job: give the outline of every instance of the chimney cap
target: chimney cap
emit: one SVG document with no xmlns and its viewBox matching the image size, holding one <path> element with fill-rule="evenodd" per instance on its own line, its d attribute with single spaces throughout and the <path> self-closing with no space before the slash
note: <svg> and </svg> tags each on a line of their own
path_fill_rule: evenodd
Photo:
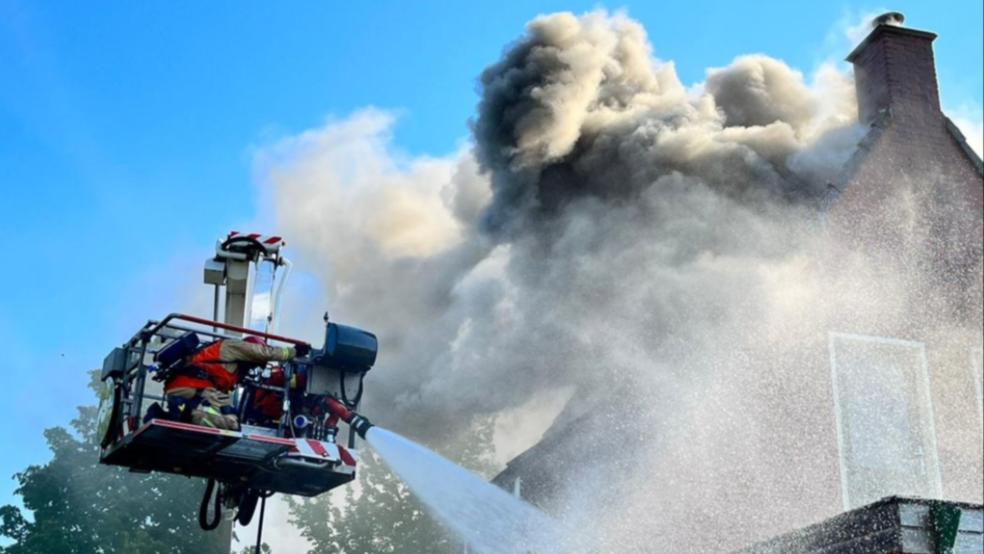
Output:
<svg viewBox="0 0 984 554">
<path fill-rule="evenodd" d="M 934 33 L 901 26 L 904 16 L 898 12 L 889 12 L 872 20 L 873 29 L 863 41 L 847 56 L 846 61 L 853 63 L 860 54 L 868 45 L 876 40 L 883 35 L 902 35 L 932 41 L 938 36 Z"/>
<path fill-rule="evenodd" d="M 901 26 L 905 19 L 905 15 L 900 12 L 895 11 L 891 12 L 887 12 L 873 19 L 871 24 L 873 28 L 883 25 Z"/>
</svg>

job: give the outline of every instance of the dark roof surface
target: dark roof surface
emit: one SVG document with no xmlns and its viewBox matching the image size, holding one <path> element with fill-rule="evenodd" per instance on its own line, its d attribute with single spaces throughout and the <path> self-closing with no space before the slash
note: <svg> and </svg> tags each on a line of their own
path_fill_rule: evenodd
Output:
<svg viewBox="0 0 984 554">
<path fill-rule="evenodd" d="M 984 175 L 984 163 L 981 158 L 968 143 L 964 135 L 954 123 L 948 117 L 944 116 L 944 118 L 947 130 L 956 141 L 966 155 L 975 166 L 979 175 Z"/>
</svg>

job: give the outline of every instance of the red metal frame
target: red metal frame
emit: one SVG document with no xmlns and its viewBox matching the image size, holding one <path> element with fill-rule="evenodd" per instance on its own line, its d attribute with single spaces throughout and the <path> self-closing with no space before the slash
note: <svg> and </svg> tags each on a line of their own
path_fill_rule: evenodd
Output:
<svg viewBox="0 0 984 554">
<path fill-rule="evenodd" d="M 134 368 L 125 369 L 121 386 L 128 391 L 129 405 L 118 408 L 124 410 L 123 433 L 107 446 L 100 457 L 102 463 L 127 467 L 140 471 L 158 471 L 197 477 L 213 478 L 221 482 L 247 483 L 251 488 L 307 496 L 317 495 L 354 480 L 357 463 L 357 452 L 337 443 L 243 431 L 222 430 L 166 419 L 156 419 L 140 424 L 147 367 L 143 363 L 152 336 L 171 337 L 166 331 L 194 332 L 220 339 L 228 337 L 229 331 L 293 345 L 309 344 L 297 339 L 180 313 L 172 313 L 158 321 L 151 321 L 123 347 L 129 356 L 133 353 L 139 354 Z"/>
<path fill-rule="evenodd" d="M 302 344 L 309 344 L 304 341 L 283 336 L 259 331 L 247 328 L 224 323 L 179 313 L 172 313 L 167 316 L 149 331 L 151 335 L 164 328 L 170 320 L 181 320 L 222 329 L 265 338 L 297 345 Z"/>
</svg>

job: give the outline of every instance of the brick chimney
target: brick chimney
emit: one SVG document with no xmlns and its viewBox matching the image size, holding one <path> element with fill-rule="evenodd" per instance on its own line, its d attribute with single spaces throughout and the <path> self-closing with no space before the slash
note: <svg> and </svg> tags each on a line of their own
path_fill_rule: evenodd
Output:
<svg viewBox="0 0 984 554">
<path fill-rule="evenodd" d="M 932 43 L 937 36 L 933 33 L 902 27 L 903 15 L 897 12 L 891 12 L 874 19 L 872 32 L 845 58 L 854 65 L 854 70 L 860 122 L 869 124 L 885 110 L 889 111 L 893 120 L 910 124 L 938 124 L 941 114 Z"/>
</svg>

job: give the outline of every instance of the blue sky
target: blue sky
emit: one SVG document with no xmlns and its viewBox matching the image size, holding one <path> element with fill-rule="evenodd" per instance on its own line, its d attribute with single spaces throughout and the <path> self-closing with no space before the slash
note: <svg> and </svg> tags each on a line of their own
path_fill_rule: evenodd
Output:
<svg viewBox="0 0 984 554">
<path fill-rule="evenodd" d="M 34 3 L 0 0 L 0 236 L 5 237 L 5 264 L 0 276 L 0 338 L 6 363 L 2 382 L 8 398 L 0 404 L 0 436 L 7 448 L 0 460 L 0 504 L 9 500 L 14 487 L 10 474 L 48 457 L 40 431 L 69 421 L 76 405 L 91 402 L 84 371 L 99 366 L 104 355 L 145 320 L 169 312 L 176 281 L 193 282 L 216 237 L 256 218 L 258 197 L 251 170 L 251 151 L 369 105 L 399 112 L 394 143 L 408 154 L 445 155 L 468 139 L 467 123 L 477 102 L 476 77 L 522 31 L 524 23 L 539 13 L 624 8 L 647 29 L 657 58 L 674 61 L 684 84 L 702 82 L 706 68 L 726 65 L 738 54 L 761 52 L 779 58 L 809 74 L 821 61 L 844 58 L 851 46 L 841 31 L 863 14 L 880 11 L 885 3 L 789 2 L 537 2 L 293 2 L 156 2 Z M 905 12 L 909 26 L 937 32 L 936 57 L 944 107 L 980 124 L 982 99 L 982 6 L 979 0 L 921 2 L 895 1 L 889 7 Z"/>
</svg>

